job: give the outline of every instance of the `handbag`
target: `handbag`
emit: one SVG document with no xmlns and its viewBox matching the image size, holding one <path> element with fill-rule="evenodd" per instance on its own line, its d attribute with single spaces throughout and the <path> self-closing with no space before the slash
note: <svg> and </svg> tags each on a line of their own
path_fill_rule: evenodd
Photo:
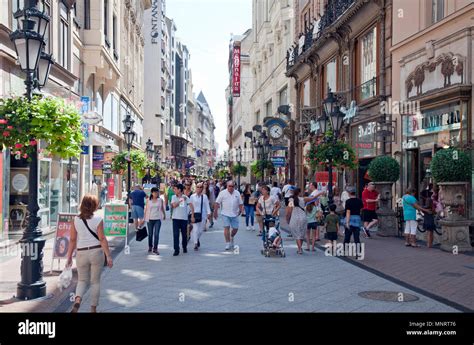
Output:
<svg viewBox="0 0 474 345">
<path fill-rule="evenodd" d="M 203 195 L 201 195 L 201 206 L 200 213 L 194 213 L 194 223 L 198 223 L 202 222 L 202 218 L 203 202 Z M 189 216 L 189 220 L 191 223 L 191 216 Z"/>
<path fill-rule="evenodd" d="M 136 241 L 140 241 L 139 242 L 146 238 L 148 235 L 147 227 L 145 227 L 137 229 L 136 234 Z"/>
<path fill-rule="evenodd" d="M 88 225 L 87 221 L 86 220 L 81 218 L 84 223 L 86 227 L 93 236 L 100 242 L 100 240 L 97 234 L 92 231 Z M 107 266 L 107 257 L 105 253 L 104 254 L 104 266 Z"/>
</svg>

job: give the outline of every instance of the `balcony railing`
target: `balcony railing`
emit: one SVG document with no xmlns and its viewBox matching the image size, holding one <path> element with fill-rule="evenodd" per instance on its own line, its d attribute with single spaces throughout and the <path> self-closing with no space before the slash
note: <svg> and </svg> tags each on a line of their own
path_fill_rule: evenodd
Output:
<svg viewBox="0 0 474 345">
<path fill-rule="evenodd" d="M 355 96 L 358 101 L 358 102 L 362 102 L 371 98 L 375 97 L 377 94 L 377 89 L 378 77 L 375 77 L 357 86 L 354 91 L 355 91 Z"/>
<path fill-rule="evenodd" d="M 323 15 L 320 20 L 313 23 L 304 33 L 300 34 L 299 40 L 287 51 L 287 70 L 296 64 L 300 55 L 307 51 L 322 35 L 327 28 L 335 23 L 339 18 L 356 0 L 329 0 L 327 4 Z"/>
</svg>

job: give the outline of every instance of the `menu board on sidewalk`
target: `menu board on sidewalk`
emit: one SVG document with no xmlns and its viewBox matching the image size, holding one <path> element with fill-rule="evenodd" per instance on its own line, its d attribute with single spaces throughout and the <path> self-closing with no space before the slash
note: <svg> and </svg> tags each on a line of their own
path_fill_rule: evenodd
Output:
<svg viewBox="0 0 474 345">
<path fill-rule="evenodd" d="M 57 226 L 56 229 L 54 247 L 53 254 L 53 258 L 59 259 L 68 257 L 67 255 L 70 243 L 70 238 L 72 225 L 76 214 L 68 214 L 60 213 L 58 216 Z"/>
<path fill-rule="evenodd" d="M 127 233 L 128 219 L 128 206 L 124 204 L 105 204 L 104 221 L 104 232 L 105 236 L 126 237 Z"/>
</svg>

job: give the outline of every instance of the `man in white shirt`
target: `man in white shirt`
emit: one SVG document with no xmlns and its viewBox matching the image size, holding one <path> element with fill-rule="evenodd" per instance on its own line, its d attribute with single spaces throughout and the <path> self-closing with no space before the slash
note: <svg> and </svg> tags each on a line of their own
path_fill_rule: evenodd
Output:
<svg viewBox="0 0 474 345">
<path fill-rule="evenodd" d="M 282 190 L 278 187 L 278 182 L 273 182 L 273 187 L 271 188 L 270 195 L 272 197 L 276 197 L 279 201 L 280 199 L 282 194 Z"/>
<path fill-rule="evenodd" d="M 314 201 L 320 196 L 326 193 L 327 192 L 323 191 L 319 192 L 317 188 L 317 183 L 315 182 L 311 182 L 309 186 L 309 190 L 310 194 L 309 197 L 305 197 L 304 199 L 305 203 L 308 203 Z"/>
<path fill-rule="evenodd" d="M 239 223 L 239 217 L 243 212 L 243 202 L 239 192 L 235 189 L 235 185 L 233 181 L 228 181 L 226 189 L 221 191 L 216 200 L 214 211 L 214 218 L 217 219 L 218 215 L 218 211 L 220 207 L 222 208 L 221 215 L 222 213 L 224 224 L 224 233 L 226 244 L 225 250 L 229 250 L 234 247 L 234 238 L 238 231 Z M 232 233 L 230 233 L 230 227 L 232 227 Z"/>
</svg>

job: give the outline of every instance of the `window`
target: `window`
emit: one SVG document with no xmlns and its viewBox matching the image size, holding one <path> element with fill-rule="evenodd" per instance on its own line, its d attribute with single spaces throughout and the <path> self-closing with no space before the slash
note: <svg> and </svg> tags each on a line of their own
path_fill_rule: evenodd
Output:
<svg viewBox="0 0 474 345">
<path fill-rule="evenodd" d="M 70 68 L 68 62 L 69 40 L 69 13 L 67 8 L 65 4 L 61 2 L 60 5 L 60 9 L 59 32 L 59 42 L 58 59 L 58 63 L 66 69 Z"/>
<path fill-rule="evenodd" d="M 272 116 L 272 100 L 270 100 L 266 103 L 265 108 L 266 106 L 266 116 Z"/>
<path fill-rule="evenodd" d="M 260 122 L 260 111 L 257 111 L 256 114 L 256 124 L 259 124 Z"/>
<path fill-rule="evenodd" d="M 337 68 L 336 60 L 335 58 L 326 64 L 325 73 L 326 80 L 325 78 L 324 92 L 327 93 L 327 88 L 329 87 L 333 92 L 337 91 Z"/>
<path fill-rule="evenodd" d="M 82 61 L 75 55 L 73 55 L 73 71 L 74 75 L 78 77 L 77 81 L 74 83 L 74 87 L 73 88 L 75 93 L 79 95 L 83 95 L 83 79 L 84 65 Z"/>
<path fill-rule="evenodd" d="M 90 30 L 90 0 L 84 0 L 84 29 L 89 30 Z"/>
<path fill-rule="evenodd" d="M 433 24 L 443 19 L 444 15 L 444 0 L 432 0 L 432 24 Z"/>
<path fill-rule="evenodd" d="M 109 46 L 110 48 L 110 43 L 108 39 L 108 4 L 108 0 L 104 0 L 104 30 L 105 42 L 108 48 Z"/>
<path fill-rule="evenodd" d="M 364 100 L 369 98 L 375 96 L 376 90 L 376 69 L 377 63 L 376 59 L 377 55 L 376 48 L 377 47 L 376 40 L 377 37 L 376 32 L 376 27 L 375 27 L 366 34 L 366 35 L 362 37 L 361 42 L 360 52 L 361 74 L 361 88 L 360 99 Z"/>
<path fill-rule="evenodd" d="M 18 29 L 18 23 L 16 19 L 14 18 L 14 14 L 19 10 L 23 9 L 24 5 L 24 1 L 22 0 L 12 0 L 12 8 L 11 25 L 12 31 L 14 31 Z"/>
<path fill-rule="evenodd" d="M 50 42 L 51 32 L 51 25 L 49 25 L 46 31 L 44 36 L 45 44 L 45 52 L 47 53 L 51 53 L 51 46 Z M 49 16 L 51 16 L 51 9 L 50 11 L 51 5 L 50 7 L 49 1 L 43 1 L 45 2 L 38 3 L 38 9 L 43 12 Z"/>
<path fill-rule="evenodd" d="M 117 28 L 116 24 L 117 20 L 115 14 L 113 17 L 113 31 L 112 35 L 113 43 L 113 51 L 114 57 L 117 61 L 118 59 L 118 55 L 117 34 Z"/>
<path fill-rule="evenodd" d="M 304 82 L 303 87 L 303 101 L 302 103 L 303 107 L 309 107 L 310 105 L 310 79 L 308 79 Z"/>
<path fill-rule="evenodd" d="M 287 93 L 288 91 L 287 87 L 285 87 L 280 91 L 279 96 L 279 105 L 287 105 L 288 103 L 288 97 Z"/>
</svg>

